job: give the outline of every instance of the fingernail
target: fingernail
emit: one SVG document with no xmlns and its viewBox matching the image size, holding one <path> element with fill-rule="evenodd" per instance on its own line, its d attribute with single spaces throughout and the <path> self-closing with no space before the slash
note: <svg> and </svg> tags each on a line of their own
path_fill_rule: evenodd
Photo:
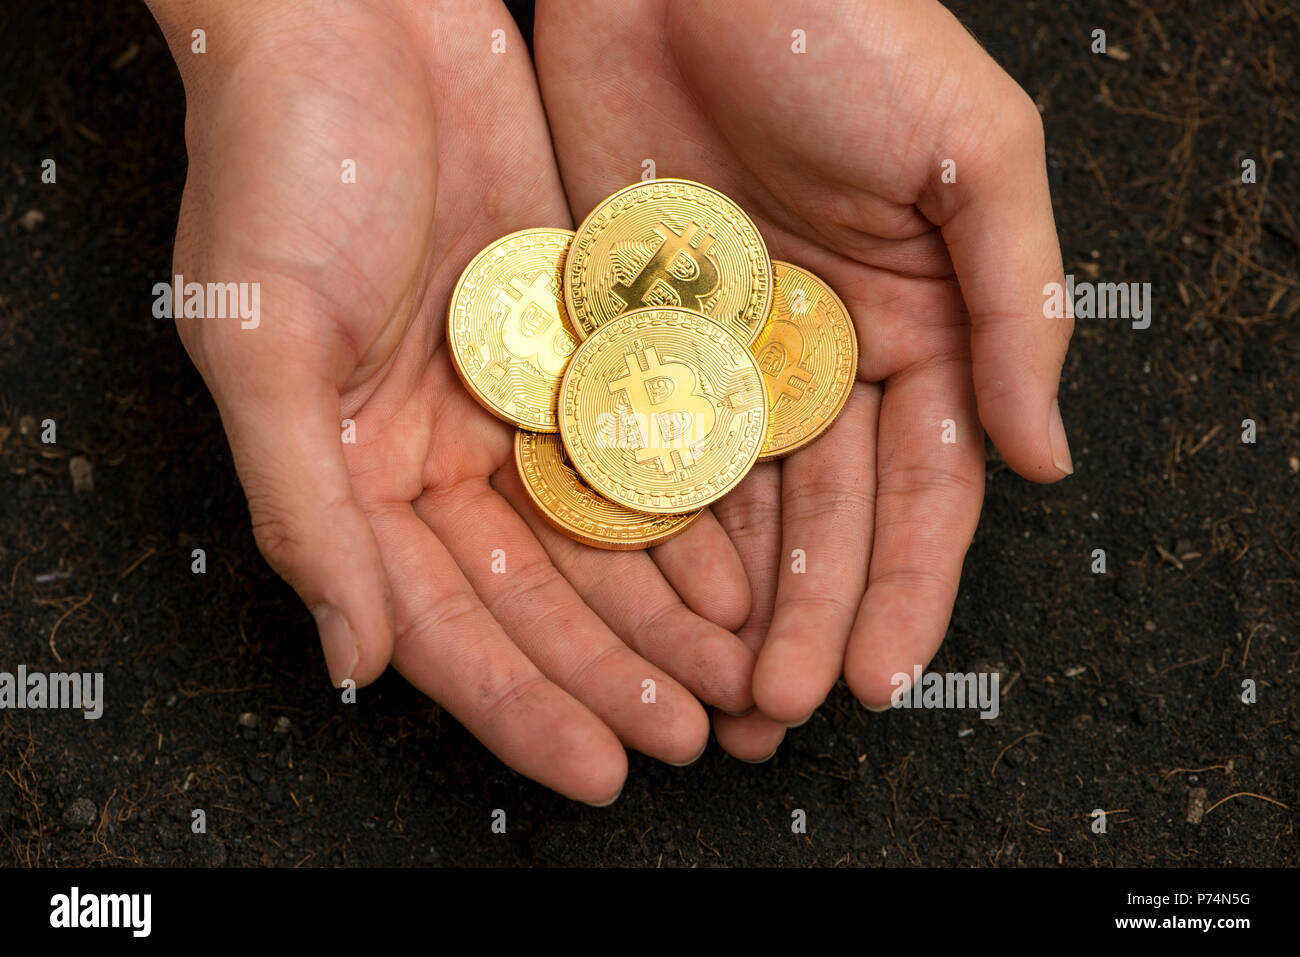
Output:
<svg viewBox="0 0 1300 957">
<path fill-rule="evenodd" d="M 718 710 L 727 715 L 734 718 L 742 718 L 753 712 L 756 706 L 751 706 L 743 712 L 732 712 L 719 708 Z"/>
<path fill-rule="evenodd" d="M 769 754 L 761 758 L 753 760 L 741 758 L 748 763 L 756 765 L 765 763 L 773 758 L 779 749 L 779 744 L 778 747 L 773 749 Z"/>
<path fill-rule="evenodd" d="M 581 802 L 591 807 L 598 808 L 607 807 L 615 803 L 620 798 L 622 791 L 621 787 L 617 793 L 607 801 L 598 803 L 594 802 Z"/>
<path fill-rule="evenodd" d="M 1049 439 L 1051 448 L 1053 463 L 1065 476 L 1073 473 L 1072 460 L 1058 401 L 1054 399 L 1049 431 Z"/>
<path fill-rule="evenodd" d="M 697 754 L 686 762 L 678 763 L 665 761 L 664 763 L 674 767 L 687 767 L 697 762 L 703 755 L 707 749 L 709 743 L 706 741 Z"/>
<path fill-rule="evenodd" d="M 872 706 L 863 701 L 858 701 L 865 709 L 874 713 L 883 713 L 892 710 L 892 704 L 888 704 L 878 707 Z"/>
<path fill-rule="evenodd" d="M 334 687 L 341 687 L 344 680 L 352 677 L 359 660 L 359 651 L 347 619 L 334 607 L 327 605 L 318 605 L 311 610 L 317 623 L 328 671 Z"/>
</svg>

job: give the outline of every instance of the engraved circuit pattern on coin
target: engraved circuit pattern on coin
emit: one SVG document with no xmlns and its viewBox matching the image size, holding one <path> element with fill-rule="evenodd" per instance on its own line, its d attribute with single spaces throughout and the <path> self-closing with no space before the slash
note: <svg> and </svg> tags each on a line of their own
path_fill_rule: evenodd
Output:
<svg viewBox="0 0 1300 957">
<path fill-rule="evenodd" d="M 679 515 L 657 515 L 638 512 L 602 498 L 587 486 L 565 460 L 561 439 L 558 435 L 535 433 L 521 430 L 516 433 L 515 452 L 516 463 L 525 488 L 542 517 L 551 525 L 569 537 L 591 546 L 615 550 L 627 550 L 645 548 L 661 543 L 681 533 L 699 517 L 701 510 Z"/>
<path fill-rule="evenodd" d="M 706 186 L 682 179 L 659 179 L 628 185 L 597 205 L 579 227 L 565 265 L 564 293 L 568 312 L 578 337 L 585 338 L 610 319 L 632 309 L 650 307 L 681 307 L 700 312 L 729 328 L 745 345 L 753 342 L 769 312 L 772 287 L 771 263 L 763 238 L 750 218 L 729 198 Z"/>
<path fill-rule="evenodd" d="M 639 512 L 680 513 L 695 510 L 721 497 L 736 486 L 756 461 L 767 434 L 767 392 L 755 361 L 745 344 L 721 326 L 693 311 L 673 308 L 632 310 L 603 324 L 577 348 L 561 383 L 559 411 L 560 435 L 573 466 L 596 493 Z"/>
<path fill-rule="evenodd" d="M 846 404 L 856 380 L 858 364 L 858 346 L 853 323 L 845 305 L 823 281 L 804 268 L 773 260 L 775 294 L 770 318 L 752 347 L 769 394 L 769 432 L 759 461 L 781 458 L 811 443 L 833 424 Z"/>
<path fill-rule="evenodd" d="M 555 411 L 560 377 L 577 343 L 563 306 L 562 268 L 573 234 L 569 229 L 535 228 L 508 234 L 482 250 L 464 270 L 454 290 L 449 311 L 448 342 L 455 369 L 473 396 L 495 415 L 525 429 L 555 433 L 557 426 Z"/>
</svg>

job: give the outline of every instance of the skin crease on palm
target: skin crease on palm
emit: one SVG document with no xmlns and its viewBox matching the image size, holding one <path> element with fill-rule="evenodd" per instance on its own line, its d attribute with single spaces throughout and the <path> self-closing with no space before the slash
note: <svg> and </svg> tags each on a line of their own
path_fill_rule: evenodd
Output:
<svg viewBox="0 0 1300 957">
<path fill-rule="evenodd" d="M 1011 468 L 1033 481 L 1053 482 L 1073 470 L 1054 398 L 1073 321 L 1042 318 L 1043 285 L 1064 278 L 1047 185 L 1041 122 L 1032 102 L 940 4 L 916 1 L 634 0 L 606 5 L 575 0 L 538 0 L 535 41 L 538 76 L 570 207 L 577 217 L 653 160 L 658 174 L 704 181 L 734 198 L 757 221 L 773 256 L 811 268 L 841 294 L 854 318 L 861 350 L 858 380 L 845 413 L 823 439 L 780 463 L 760 465 L 715 510 L 747 566 L 753 609 L 739 634 L 759 655 L 753 680 L 757 711 L 742 717 L 715 713 L 715 733 L 724 749 L 750 760 L 762 760 L 821 703 L 842 671 L 852 692 L 870 709 L 888 707 L 894 675 L 928 663 L 947 631 L 963 560 L 977 524 L 984 484 L 983 426 Z M 806 573 L 794 574 L 790 555 L 798 547 L 806 552 Z M 941 443 L 944 420 L 955 422 L 957 443 Z M 955 161 L 956 183 L 941 182 L 946 159 Z M 794 30 L 803 30 L 806 53 L 793 52 Z"/>
<path fill-rule="evenodd" d="M 708 741 L 707 703 L 722 747 L 750 761 L 770 754 L 790 724 L 819 704 L 843 667 L 851 687 L 869 706 L 888 702 L 887 674 L 929 659 L 943 635 L 982 491 L 981 419 L 1010 465 L 1032 480 L 1056 480 L 1047 422 L 1069 327 L 1029 318 L 1043 284 L 1061 273 L 1042 160 L 1041 129 L 1015 86 L 940 8 L 818 4 L 538 2 L 537 77 L 507 11 L 494 0 L 287 3 L 150 0 L 186 84 L 188 170 L 173 265 L 189 281 L 259 281 L 262 321 L 256 331 L 213 320 L 178 320 L 182 340 L 217 401 L 263 554 L 316 614 L 331 678 L 368 684 L 391 663 L 513 768 L 570 797 L 597 804 L 614 800 L 627 774 L 625 745 L 674 764 L 694 760 Z M 812 268 L 840 292 L 853 311 L 864 356 L 851 404 L 827 438 L 781 464 L 765 465 L 684 535 L 647 553 L 603 553 L 576 545 L 542 524 L 524 495 L 512 463 L 512 429 L 481 410 L 456 380 L 444 344 L 446 305 L 459 271 L 489 241 L 528 225 L 569 226 L 603 196 L 636 177 L 646 156 L 666 175 L 695 177 L 727 192 L 755 216 L 774 254 Z M 939 143 L 957 158 L 960 179 L 994 186 L 934 188 Z M 787 576 L 781 556 L 795 546 L 809 550 L 809 574 Z M 941 448 L 931 438 L 952 417 L 965 441 Z M 810 37 L 807 55 L 788 52 L 794 20 Z M 194 25 L 206 29 L 208 53 L 190 51 Z M 507 574 L 491 573 L 492 550 L 505 550 Z M 342 420 L 355 421 L 356 444 L 340 442 Z M 642 703 L 644 679 L 657 682 L 654 707 Z M 492 31 L 506 31 L 506 53 L 491 52 Z M 350 158 L 357 182 L 339 175 Z"/>
</svg>

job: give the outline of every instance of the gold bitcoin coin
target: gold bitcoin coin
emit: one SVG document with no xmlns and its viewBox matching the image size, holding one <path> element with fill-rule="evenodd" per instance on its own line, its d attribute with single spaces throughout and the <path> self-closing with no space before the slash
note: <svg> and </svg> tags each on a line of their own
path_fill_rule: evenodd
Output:
<svg viewBox="0 0 1300 957">
<path fill-rule="evenodd" d="M 638 512 L 602 498 L 587 486 L 565 460 L 562 443 L 558 435 L 536 433 L 520 430 L 515 435 L 515 460 L 525 488 L 543 518 L 551 525 L 569 537 L 591 546 L 614 550 L 628 550 L 646 548 L 666 541 L 688 528 L 701 514 L 700 510 L 682 515 L 655 515 Z"/>
<path fill-rule="evenodd" d="M 833 424 L 846 404 L 857 376 L 858 350 L 855 328 L 845 305 L 825 283 L 809 271 L 782 261 L 773 261 L 774 295 L 772 314 L 752 348 L 765 383 L 769 399 L 769 431 L 759 461 L 781 458 L 811 443 Z"/>
<path fill-rule="evenodd" d="M 546 432 L 557 431 L 556 406 L 560 378 L 577 342 L 565 312 L 561 290 L 562 268 L 573 234 L 566 229 L 534 228 L 505 235 L 481 251 L 463 271 L 452 295 L 448 323 L 448 344 L 455 369 L 472 395 L 493 414 L 522 428 Z"/>
<path fill-rule="evenodd" d="M 577 336 L 585 338 L 614 317 L 632 309 L 647 307 L 676 307 L 696 310 L 724 325 L 747 345 L 755 339 L 768 314 L 772 288 L 771 263 L 763 238 L 750 218 L 729 198 L 706 186 L 682 179 L 658 179 L 627 186 L 600 203 L 579 226 L 565 265 L 564 299 Z"/>
<path fill-rule="evenodd" d="M 670 514 L 696 510 L 721 497 L 741 481 L 758 457 L 767 433 L 767 398 L 762 376 L 749 349 L 726 329 L 696 312 L 674 308 L 650 308 L 630 311 L 603 324 L 578 346 L 562 380 L 559 401 L 560 434 L 572 465 L 597 494 L 637 511 Z"/>
</svg>

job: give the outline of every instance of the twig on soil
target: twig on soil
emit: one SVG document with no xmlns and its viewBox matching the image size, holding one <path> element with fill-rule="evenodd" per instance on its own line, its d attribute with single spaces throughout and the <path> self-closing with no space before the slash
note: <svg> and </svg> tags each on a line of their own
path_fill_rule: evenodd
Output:
<svg viewBox="0 0 1300 957">
<path fill-rule="evenodd" d="M 1289 809 L 1288 805 L 1274 798 L 1251 792 L 1237 792 L 1221 799 L 1205 810 L 1204 814 L 1208 815 L 1213 810 L 1225 802 L 1238 797 L 1252 797 L 1276 805 L 1285 809 Z"/>
<path fill-rule="evenodd" d="M 1247 638 L 1245 643 L 1241 667 L 1245 668 L 1252 640 L 1254 635 L 1260 628 L 1264 627 L 1266 623 L 1259 623 L 1252 628 Z"/>
<path fill-rule="evenodd" d="M 1229 774 L 1230 768 L 1226 765 L 1215 765 L 1199 768 L 1178 768 L 1172 769 L 1163 775 L 1162 781 L 1178 773 L 1199 773 L 1211 770 L 1221 770 Z"/>
<path fill-rule="evenodd" d="M 699 844 L 711 852 L 721 861 L 723 860 L 722 855 L 711 845 L 702 838 L 701 833 L 701 829 L 697 829 L 696 839 Z"/>
<path fill-rule="evenodd" d="M 1168 667 L 1156 673 L 1154 677 L 1158 678 L 1174 670 L 1201 663 L 1211 658 L 1207 655 L 1195 659 L 1175 664 Z"/>
<path fill-rule="evenodd" d="M 1175 565 L 1178 570 L 1184 570 L 1184 566 L 1180 559 L 1171 553 L 1158 543 L 1156 543 L 1155 547 L 1158 553 L 1165 559 Z"/>
<path fill-rule="evenodd" d="M 1188 457 L 1194 456 L 1202 447 L 1221 431 L 1223 427 L 1221 423 L 1216 425 L 1199 440 L 1187 453 Z"/>
<path fill-rule="evenodd" d="M 151 546 L 148 550 L 128 566 L 119 576 L 119 581 L 123 580 L 127 577 L 140 565 L 156 552 L 155 548 Z"/>
<path fill-rule="evenodd" d="M 62 623 L 74 612 L 89 602 L 93 596 L 93 592 L 85 596 L 64 612 L 56 622 L 49 637 L 48 643 L 51 651 L 58 662 L 62 664 L 63 660 L 59 654 L 55 646 L 54 639 L 57 632 Z"/>
</svg>

